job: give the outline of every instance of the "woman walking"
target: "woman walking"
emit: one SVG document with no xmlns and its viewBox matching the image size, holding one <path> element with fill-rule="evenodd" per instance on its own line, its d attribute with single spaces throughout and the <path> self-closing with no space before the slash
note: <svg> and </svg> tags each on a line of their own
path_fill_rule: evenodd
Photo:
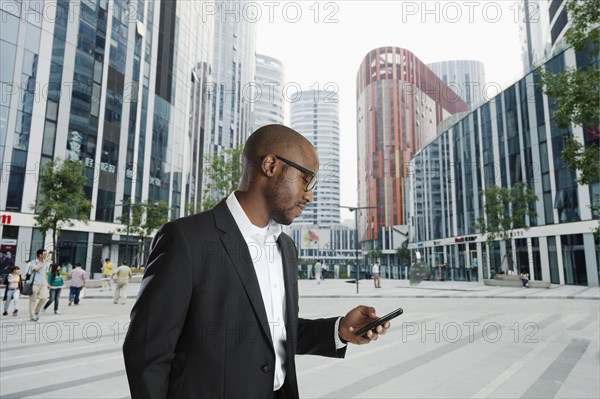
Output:
<svg viewBox="0 0 600 399">
<path fill-rule="evenodd" d="M 14 310 L 12 313 L 13 316 L 17 316 L 18 312 L 18 305 L 19 295 L 22 288 L 22 282 L 20 274 L 20 268 L 17 266 L 12 266 L 11 271 L 7 278 L 8 283 L 7 286 L 7 299 L 4 306 L 4 310 L 3 314 L 4 316 L 8 315 L 8 311 L 9 307 L 11 301 L 14 301 Z"/>
<path fill-rule="evenodd" d="M 60 270 L 61 268 L 59 264 L 53 263 L 50 267 L 50 272 L 48 275 L 48 283 L 50 290 L 49 298 L 43 308 L 44 312 L 54 301 L 54 314 L 60 314 L 58 310 L 60 293 L 64 284 L 62 276 Z"/>
</svg>

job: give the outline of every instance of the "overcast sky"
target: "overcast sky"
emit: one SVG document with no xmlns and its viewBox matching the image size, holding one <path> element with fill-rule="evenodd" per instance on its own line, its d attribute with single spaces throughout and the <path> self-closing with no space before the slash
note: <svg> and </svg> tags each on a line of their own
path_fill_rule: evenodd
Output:
<svg viewBox="0 0 600 399">
<path fill-rule="evenodd" d="M 366 54 L 375 48 L 387 46 L 402 47 L 412 52 L 424 63 L 448 60 L 479 60 L 485 64 L 488 98 L 493 96 L 498 85 L 503 88 L 518 79 L 522 72 L 518 19 L 524 17 L 519 0 L 487 1 L 345 1 L 254 2 L 241 12 L 257 23 L 257 52 L 277 58 L 284 63 L 285 79 L 291 94 L 295 86 L 303 90 L 318 89 L 336 89 L 339 95 L 341 142 L 340 182 L 342 205 L 357 205 L 356 184 L 356 72 Z M 342 219 L 353 219 L 353 214 L 342 210 Z"/>
</svg>

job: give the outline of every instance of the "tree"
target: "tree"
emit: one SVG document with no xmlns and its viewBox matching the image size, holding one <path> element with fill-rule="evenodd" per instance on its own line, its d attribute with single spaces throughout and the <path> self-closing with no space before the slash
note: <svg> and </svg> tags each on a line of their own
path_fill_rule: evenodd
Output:
<svg viewBox="0 0 600 399">
<path fill-rule="evenodd" d="M 540 76 L 543 89 L 546 95 L 554 100 L 553 119 L 559 128 L 569 128 L 572 124 L 580 126 L 584 129 L 587 138 L 591 138 L 586 146 L 570 135 L 564 137 L 565 146 L 561 155 L 568 169 L 579 172 L 578 183 L 586 185 L 596 182 L 600 179 L 600 136 L 599 132 L 600 124 L 600 96 L 597 91 L 600 86 L 600 71 L 598 67 L 600 50 L 600 0 L 568 0 L 566 7 L 571 25 L 566 34 L 566 42 L 579 54 L 588 54 L 589 62 L 585 65 L 580 65 L 578 69 L 568 69 L 560 73 L 538 70 Z M 600 198 L 592 198 L 592 213 L 600 212 Z M 595 234 L 600 235 L 600 224 L 596 229 Z"/>
<path fill-rule="evenodd" d="M 157 229 L 169 220 L 169 212 L 170 208 L 167 202 L 163 201 L 154 202 L 152 201 L 146 201 L 144 202 L 130 204 L 129 212 L 125 212 L 125 207 L 123 214 L 117 219 L 123 224 L 127 224 L 129 219 L 129 234 L 138 237 L 142 244 L 139 250 L 139 255 L 143 255 L 145 250 L 147 241 L 150 239 Z M 123 233 L 127 230 L 120 228 L 118 233 Z"/>
<path fill-rule="evenodd" d="M 484 197 L 485 204 L 484 209 L 484 216 L 479 218 L 474 227 L 487 235 L 487 242 L 495 241 L 499 239 L 505 242 L 509 270 L 514 270 L 512 251 L 512 242 L 513 234 L 515 229 L 529 229 L 527 217 L 532 218 L 537 217 L 537 213 L 530 205 L 537 200 L 537 195 L 523 182 L 519 182 L 509 188 L 494 186 L 484 190 L 481 190 L 479 194 Z"/>
<path fill-rule="evenodd" d="M 205 171 L 206 184 L 205 185 L 206 190 L 203 198 L 202 209 L 208 209 L 214 207 L 222 198 L 228 195 L 237 188 L 242 175 L 241 159 L 243 151 L 243 145 L 237 147 L 223 150 L 222 154 L 218 154 L 212 157 L 208 156 L 205 159 L 208 165 Z"/>
<path fill-rule="evenodd" d="M 407 246 L 405 241 L 402 246 L 397 248 L 396 251 L 396 255 L 398 259 L 400 264 L 405 266 L 410 263 L 411 259 L 411 253 Z"/>
<path fill-rule="evenodd" d="M 367 252 L 367 257 L 371 259 L 374 262 L 381 258 L 382 252 L 382 250 L 377 248 L 376 248 Z"/>
<path fill-rule="evenodd" d="M 74 226 L 74 220 L 79 220 L 87 223 L 92 206 L 83 189 L 87 179 L 84 173 L 85 168 L 82 162 L 57 158 L 43 166 L 40 171 L 39 184 L 39 192 L 36 203 L 29 206 L 36 214 L 34 218 L 37 226 L 45 236 L 46 232 L 52 229 L 52 247 L 54 251 L 52 255 L 52 262 L 58 262 L 56 243 L 63 227 Z"/>
</svg>

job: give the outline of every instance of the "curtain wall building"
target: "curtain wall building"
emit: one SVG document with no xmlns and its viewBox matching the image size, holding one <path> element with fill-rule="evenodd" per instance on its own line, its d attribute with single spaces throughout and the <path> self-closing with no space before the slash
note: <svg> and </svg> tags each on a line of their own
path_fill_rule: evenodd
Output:
<svg viewBox="0 0 600 399">
<path fill-rule="evenodd" d="M 533 280 L 540 280 L 558 284 L 573 284 L 597 286 L 600 269 L 600 248 L 598 238 L 594 238 L 592 230 L 598 226 L 598 215 L 593 215 L 589 205 L 600 202 L 600 181 L 589 185 L 578 185 L 576 173 L 566 168 L 561 157 L 564 144 L 564 135 L 572 135 L 585 146 L 600 141 L 596 129 L 583 129 L 579 126 L 566 130 L 559 129 L 554 125 L 551 112 L 554 102 L 539 90 L 539 76 L 532 72 L 446 129 L 439 136 L 415 155 L 410 180 L 410 247 L 421 252 L 429 265 L 447 264 L 458 280 L 477 258 L 479 278 L 490 278 L 494 273 L 507 270 L 506 247 L 502 241 L 486 242 L 486 238 L 477 229 L 478 218 L 484 217 L 484 198 L 479 191 L 495 186 L 510 187 L 524 181 L 537 195 L 537 201 L 529 205 L 538 216 L 526 219 L 529 229 L 520 229 L 512 231 L 513 253 L 517 272 L 528 273 Z M 545 64 L 545 68 L 557 73 L 566 68 L 585 65 L 589 61 L 585 55 L 577 56 L 570 49 L 560 53 Z"/>
<path fill-rule="evenodd" d="M 450 115 L 467 111 L 468 105 L 409 50 L 395 47 L 385 47 L 376 49 L 367 54 L 360 66 L 357 76 L 357 129 L 358 179 L 358 205 L 375 208 L 359 212 L 359 242 L 369 241 L 382 249 L 381 243 L 389 241 L 383 236 L 394 226 L 407 224 L 406 213 L 406 203 L 408 196 L 405 190 L 406 180 L 412 172 L 409 168 L 409 163 L 414 154 L 428 142 L 436 137 L 438 125 Z"/>
<path fill-rule="evenodd" d="M 284 84 L 284 70 L 282 62 L 272 57 L 260 54 L 256 54 L 256 75 L 254 105 L 254 126 L 253 131 L 263 126 L 271 124 L 284 124 L 284 103 L 281 91 Z"/>
<path fill-rule="evenodd" d="M 121 225 L 117 220 L 125 211 L 123 203 L 166 201 L 171 209 L 170 218 L 182 216 L 186 202 L 191 196 L 200 169 L 191 166 L 198 161 L 199 135 L 203 134 L 204 108 L 197 105 L 210 72 L 213 20 L 203 12 L 201 2 L 177 1 L 58 1 L 54 4 L 39 2 L 0 2 L 0 16 L 2 23 L 1 49 L 0 154 L 2 165 L 2 183 L 0 187 L 0 209 L 2 213 L 2 241 L 14 244 L 17 264 L 28 258 L 47 241 L 35 224 L 31 207 L 37 200 L 39 166 L 59 157 L 83 161 L 87 180 L 83 190 L 93 205 L 88 226 L 78 223 L 73 227 L 64 229 L 59 239 L 60 262 L 81 262 L 91 271 L 98 271 L 100 263 L 90 261 L 104 256 L 123 260 L 124 235 L 113 234 Z"/>
<path fill-rule="evenodd" d="M 484 96 L 483 94 L 486 88 L 486 84 L 484 64 L 480 61 L 468 60 L 452 60 L 450 61 L 443 61 L 427 64 L 428 67 L 449 87 L 464 100 L 471 109 L 483 102 Z"/>
<path fill-rule="evenodd" d="M 297 219 L 296 223 L 317 224 L 321 226 L 328 226 L 340 223 L 340 185 L 339 178 L 340 150 L 339 105 L 337 92 L 322 90 L 298 91 L 295 101 L 290 105 L 291 128 L 302 134 L 315 146 L 320 160 L 319 181 L 313 193 L 314 203 L 305 209 L 301 217 Z"/>
<path fill-rule="evenodd" d="M 519 21 L 519 29 L 521 41 L 521 50 L 523 66 L 526 73 L 531 68 L 538 66 L 550 57 L 557 51 L 564 49 L 565 43 L 564 37 L 568 27 L 569 19 L 566 8 L 567 0 L 549 0 L 545 1 L 535 0 L 521 0 L 520 9 L 523 10 L 523 17 Z"/>
</svg>

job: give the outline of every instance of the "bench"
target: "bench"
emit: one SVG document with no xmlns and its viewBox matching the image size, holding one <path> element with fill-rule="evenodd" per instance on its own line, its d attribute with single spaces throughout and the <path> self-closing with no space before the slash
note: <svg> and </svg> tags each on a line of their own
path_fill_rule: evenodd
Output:
<svg viewBox="0 0 600 399">
<path fill-rule="evenodd" d="M 522 282 L 519 276 L 509 275 L 498 275 L 493 279 L 484 279 L 484 285 L 491 286 L 517 287 L 522 287 Z M 529 280 L 528 284 L 530 288 L 542 288 L 546 289 L 550 288 L 551 284 L 550 282 L 546 281 Z"/>
</svg>

